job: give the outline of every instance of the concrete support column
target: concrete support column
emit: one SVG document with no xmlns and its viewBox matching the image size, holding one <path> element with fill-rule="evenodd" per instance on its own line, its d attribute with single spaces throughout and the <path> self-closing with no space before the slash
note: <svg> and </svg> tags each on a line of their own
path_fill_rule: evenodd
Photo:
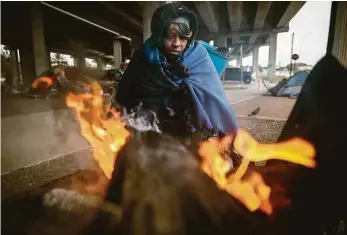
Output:
<svg viewBox="0 0 347 235">
<path fill-rule="evenodd" d="M 78 65 L 78 58 L 77 60 L 76 56 L 73 56 L 74 67 L 77 67 Z"/>
<path fill-rule="evenodd" d="M 132 49 L 131 47 L 131 55 L 132 57 L 134 53 L 137 49 L 141 47 L 143 41 L 142 38 L 132 38 L 131 45 Z"/>
<path fill-rule="evenodd" d="M 52 63 L 50 55 L 51 51 L 50 52 L 48 48 L 46 55 L 47 60 L 49 69 L 51 69 L 52 65 L 51 66 Z"/>
<path fill-rule="evenodd" d="M 86 54 L 82 45 L 77 45 L 76 48 L 75 52 L 75 56 L 77 60 L 73 61 L 76 62 L 77 62 L 77 67 L 81 70 L 85 70 L 86 68 Z"/>
<path fill-rule="evenodd" d="M 275 77 L 276 67 L 276 62 L 277 44 L 277 33 L 270 33 L 269 42 L 269 54 L 268 71 L 268 78 L 270 81 L 274 81 Z"/>
<path fill-rule="evenodd" d="M 122 60 L 122 55 L 121 40 L 120 42 L 119 38 L 114 38 L 113 45 L 114 63 L 115 69 L 119 68 L 121 64 Z"/>
<path fill-rule="evenodd" d="M 18 45 L 19 49 L 20 59 L 20 65 L 23 83 L 23 87 L 29 87 L 36 78 L 38 76 L 43 72 L 49 69 L 49 63 L 47 57 L 47 50 L 45 45 L 44 34 L 44 30 L 42 20 L 42 14 L 41 9 L 42 5 L 38 2 L 28 4 L 27 10 L 23 16 L 25 19 L 22 26 L 22 32 L 20 44 Z"/>
<path fill-rule="evenodd" d="M 96 59 L 97 65 L 98 70 L 102 71 L 104 70 L 106 65 L 105 66 L 105 62 L 104 59 L 100 56 L 99 55 Z"/>
<path fill-rule="evenodd" d="M 20 61 L 21 73 L 23 77 L 23 86 L 26 87 L 30 87 L 33 81 L 35 80 L 36 76 L 34 61 L 34 56 L 32 50 L 29 50 L 33 48 L 30 48 L 24 47 L 20 49 Z"/>
<path fill-rule="evenodd" d="M 226 37 L 221 36 L 219 37 L 215 40 L 215 46 L 220 47 L 224 47 L 228 46 L 226 44 Z"/>
<path fill-rule="evenodd" d="M 38 76 L 45 71 L 46 71 L 50 68 L 49 63 L 47 59 L 47 51 L 45 43 L 44 35 L 44 31 L 42 17 L 41 7 L 42 7 L 40 3 L 35 3 L 31 4 L 31 13 L 33 44 L 33 48 L 35 64 L 35 68 L 36 76 Z"/>
<path fill-rule="evenodd" d="M 143 2 L 143 41 L 145 42 L 151 35 L 151 21 L 153 14 L 158 7 L 164 4 L 165 4 L 165 2 L 153 1 L 145 1 L 147 2 Z"/>
<path fill-rule="evenodd" d="M 255 78 L 258 82 L 258 90 L 260 90 L 261 86 L 261 81 L 259 75 L 259 70 L 258 66 L 259 62 L 259 46 L 254 46 L 253 51 L 253 56 L 252 67 L 253 73 L 255 76 Z"/>
<path fill-rule="evenodd" d="M 253 74 L 254 72 L 257 79 L 259 71 L 258 65 L 259 63 L 259 47 L 257 46 L 256 45 L 253 49 L 253 60 L 252 64 L 253 70 Z"/>
<path fill-rule="evenodd" d="M 18 89 L 20 85 L 21 81 L 20 77 L 19 66 L 18 54 L 16 49 L 11 49 L 10 52 L 10 60 L 11 66 L 12 84 L 13 88 Z"/>
</svg>

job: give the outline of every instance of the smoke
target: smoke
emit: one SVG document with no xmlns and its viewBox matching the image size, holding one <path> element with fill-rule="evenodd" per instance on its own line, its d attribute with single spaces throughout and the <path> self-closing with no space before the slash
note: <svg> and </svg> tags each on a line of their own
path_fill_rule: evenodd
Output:
<svg viewBox="0 0 347 235">
<path fill-rule="evenodd" d="M 122 120 L 126 122 L 128 126 L 140 132 L 153 131 L 158 133 L 162 133 L 161 132 L 158 125 L 159 121 L 155 112 L 147 109 L 143 108 L 141 104 L 140 105 L 135 107 L 131 112 L 130 114 L 124 113 Z"/>
</svg>

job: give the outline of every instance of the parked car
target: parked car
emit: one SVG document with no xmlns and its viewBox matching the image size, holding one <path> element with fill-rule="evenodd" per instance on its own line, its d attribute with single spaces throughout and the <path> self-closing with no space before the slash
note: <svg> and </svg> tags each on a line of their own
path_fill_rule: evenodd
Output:
<svg viewBox="0 0 347 235">
<path fill-rule="evenodd" d="M 239 68 L 226 68 L 225 71 L 225 81 L 231 80 L 229 81 L 241 81 L 241 69 Z M 243 82 L 246 84 L 250 84 L 252 80 L 251 72 L 249 72 L 243 71 Z"/>
</svg>

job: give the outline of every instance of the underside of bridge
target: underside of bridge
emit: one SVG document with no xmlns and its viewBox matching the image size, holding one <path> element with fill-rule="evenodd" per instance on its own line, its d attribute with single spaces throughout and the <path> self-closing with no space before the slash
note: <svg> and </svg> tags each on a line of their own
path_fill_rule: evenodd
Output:
<svg viewBox="0 0 347 235">
<path fill-rule="evenodd" d="M 157 2 L 116 1 L 112 2 L 2 2 L 2 13 L 1 20 L 2 30 L 1 43 L 6 45 L 13 49 L 19 49 L 24 76 L 30 77 L 29 82 L 37 75 L 49 66 L 49 51 L 71 54 L 78 59 L 80 66 L 85 66 L 82 59 L 84 57 L 96 58 L 103 63 L 112 61 L 117 67 L 123 59 L 130 57 L 133 49 L 139 46 L 150 35 L 149 28 L 152 14 L 157 7 L 165 2 Z M 306 2 L 275 1 L 271 2 L 239 2 L 235 1 L 221 2 L 198 2 L 180 1 L 196 13 L 199 23 L 199 31 L 196 39 L 207 41 L 214 40 L 216 46 L 230 48 L 233 57 L 239 60 L 240 43 L 243 43 L 243 55 L 248 57 L 252 52 L 257 55 L 258 47 L 264 45 L 270 44 L 270 53 L 269 64 L 275 64 L 276 56 L 277 33 L 289 31 L 288 23 Z"/>
</svg>

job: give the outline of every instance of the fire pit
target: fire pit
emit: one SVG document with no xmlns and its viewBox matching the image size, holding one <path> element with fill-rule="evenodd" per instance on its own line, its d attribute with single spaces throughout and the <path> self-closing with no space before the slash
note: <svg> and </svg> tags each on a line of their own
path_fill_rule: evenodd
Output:
<svg viewBox="0 0 347 235">
<path fill-rule="evenodd" d="M 347 197 L 341 186 L 346 184 L 346 159 L 343 152 L 343 137 L 347 131 L 347 112 L 332 110 L 332 104 L 340 102 L 344 99 L 342 90 L 347 86 L 347 71 L 340 66 L 334 58 L 327 56 L 317 64 L 309 77 L 277 144 L 267 145 L 258 143 L 246 132 L 240 129 L 235 136 L 227 136 L 222 139 L 211 139 L 200 143 L 198 149 L 190 150 L 179 141 L 153 130 L 144 132 L 127 129 L 119 113 L 114 112 L 112 118 L 104 118 L 102 106 L 102 97 L 88 94 L 70 95 L 66 98 L 68 106 L 74 109 L 81 126 L 81 134 L 89 141 L 94 152 L 94 157 L 102 172 L 103 183 L 107 188 L 105 195 L 93 196 L 87 194 L 88 190 L 82 195 L 66 190 L 57 190 L 45 195 L 45 203 L 47 207 L 58 207 L 63 213 L 63 220 L 74 223 L 72 218 L 76 218 L 75 229 L 64 229 L 64 234 L 162 234 L 319 234 L 325 231 L 329 234 L 334 226 L 338 225 L 347 213 L 346 203 L 342 204 Z M 242 156 L 241 165 L 234 170 L 230 164 L 230 160 L 220 153 L 228 145 L 233 146 L 238 155 Z M 249 163 L 266 160 L 265 166 L 258 167 Z M 336 72 L 334 76 L 329 75 L 331 70 Z"/>
</svg>

